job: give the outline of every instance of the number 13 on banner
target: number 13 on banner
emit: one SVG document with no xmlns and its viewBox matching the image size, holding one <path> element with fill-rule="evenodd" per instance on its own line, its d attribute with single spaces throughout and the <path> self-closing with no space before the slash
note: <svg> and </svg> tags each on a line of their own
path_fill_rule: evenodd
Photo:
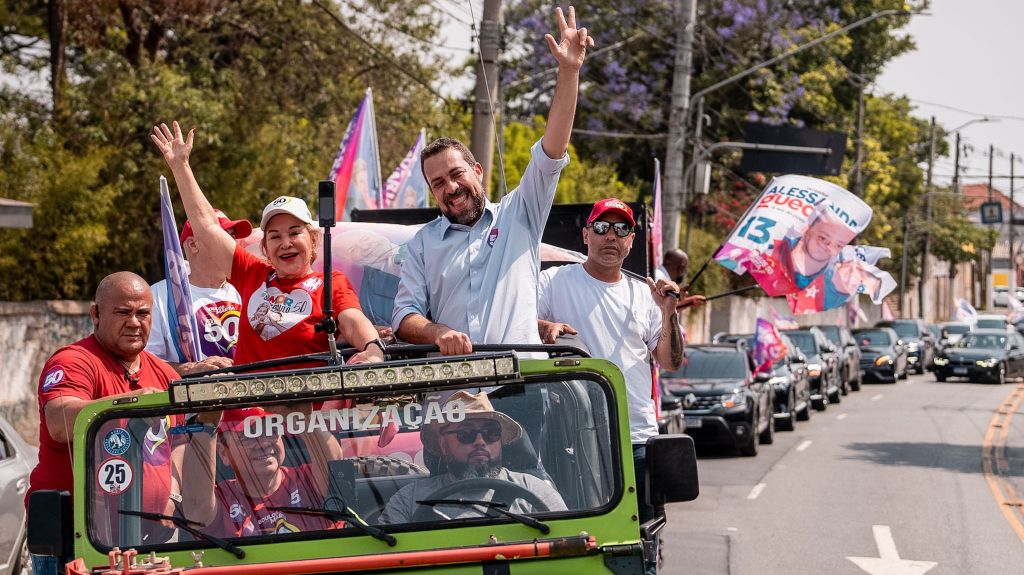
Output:
<svg viewBox="0 0 1024 575">
<path fill-rule="evenodd" d="M 775 226 L 776 221 L 763 216 L 755 216 L 748 219 L 739 230 L 737 234 L 738 237 L 745 238 L 754 243 L 763 244 L 768 242 L 771 238 L 770 229 Z"/>
</svg>

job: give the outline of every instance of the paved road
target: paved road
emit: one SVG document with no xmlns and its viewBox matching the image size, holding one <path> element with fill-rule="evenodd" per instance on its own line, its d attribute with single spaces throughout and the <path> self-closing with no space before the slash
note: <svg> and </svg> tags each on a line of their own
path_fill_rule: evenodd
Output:
<svg viewBox="0 0 1024 575">
<path fill-rule="evenodd" d="M 865 572 L 846 557 L 880 558 L 880 549 L 886 556 L 937 563 L 928 574 L 1024 574 L 1024 515 L 1021 508 L 998 504 L 994 489 L 1011 502 L 1024 492 L 1024 384 L 991 385 L 935 382 L 929 374 L 894 385 L 870 384 L 798 425 L 795 432 L 777 433 L 774 446 L 762 446 L 757 458 L 745 458 L 722 452 L 702 453 L 699 462 L 701 494 L 697 501 L 668 506 L 669 523 L 663 535 L 664 573 L 709 574 L 856 574 Z M 992 477 L 984 473 L 983 444 L 998 443 L 1005 428 L 1005 450 L 988 449 Z M 922 569 L 897 572 L 882 565 L 872 573 L 923 573 Z M 989 430 L 998 409 L 997 423 L 1004 426 Z"/>
</svg>

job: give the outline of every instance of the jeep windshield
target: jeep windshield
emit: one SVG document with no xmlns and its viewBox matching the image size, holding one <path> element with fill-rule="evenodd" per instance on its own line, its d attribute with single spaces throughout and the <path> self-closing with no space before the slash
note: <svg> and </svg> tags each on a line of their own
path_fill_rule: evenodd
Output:
<svg viewBox="0 0 1024 575">
<path fill-rule="evenodd" d="M 208 548 L 216 545 L 204 536 L 226 539 L 243 550 L 249 545 L 289 540 L 363 537 L 380 539 L 414 537 L 417 531 L 498 523 L 520 523 L 538 531 L 549 521 L 601 513 L 622 494 L 619 437 L 614 398 L 610 385 L 597 375 L 512 381 L 481 389 L 479 377 L 469 385 L 410 384 L 398 393 L 322 392 L 323 379 L 317 380 L 317 397 L 291 400 L 244 401 L 245 393 L 286 390 L 301 378 L 256 373 L 241 384 L 227 376 L 196 382 L 188 397 L 204 397 L 198 386 L 208 386 L 210 397 L 244 396 L 241 401 L 180 404 L 169 407 L 112 411 L 99 418 L 89 429 L 86 468 L 90 481 L 86 492 L 88 537 L 97 550 L 134 547 L 141 551 Z M 404 376 L 381 368 L 374 381 Z M 312 376 L 306 376 L 306 385 L 313 389 Z M 158 515 L 177 517 L 176 524 Z M 346 385 L 352 372 L 342 372 Z"/>
</svg>

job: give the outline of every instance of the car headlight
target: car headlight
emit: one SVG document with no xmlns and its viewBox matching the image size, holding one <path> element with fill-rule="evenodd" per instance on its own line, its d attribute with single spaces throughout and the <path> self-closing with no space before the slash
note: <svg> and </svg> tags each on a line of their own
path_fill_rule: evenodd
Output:
<svg viewBox="0 0 1024 575">
<path fill-rule="evenodd" d="M 743 398 L 742 394 L 738 393 L 734 393 L 730 394 L 724 395 L 721 398 L 721 405 L 727 409 L 735 407 L 743 404 Z"/>
<path fill-rule="evenodd" d="M 772 385 L 782 385 L 786 383 L 787 379 L 781 376 L 775 376 L 769 379 L 768 383 Z"/>
<path fill-rule="evenodd" d="M 808 363 L 807 366 L 808 371 L 808 375 L 812 377 L 816 377 L 820 375 L 822 366 L 817 363 Z"/>
<path fill-rule="evenodd" d="M 894 363 L 890 355 L 882 355 L 874 360 L 875 365 L 877 366 L 890 365 Z"/>
<path fill-rule="evenodd" d="M 934 364 L 940 366 L 948 365 L 949 361 L 947 358 L 942 357 L 938 357 L 934 359 Z"/>
<path fill-rule="evenodd" d="M 985 368 L 990 368 L 994 367 L 999 364 L 999 359 L 995 358 L 988 358 L 990 359 L 977 360 L 976 363 L 979 366 Z"/>
</svg>

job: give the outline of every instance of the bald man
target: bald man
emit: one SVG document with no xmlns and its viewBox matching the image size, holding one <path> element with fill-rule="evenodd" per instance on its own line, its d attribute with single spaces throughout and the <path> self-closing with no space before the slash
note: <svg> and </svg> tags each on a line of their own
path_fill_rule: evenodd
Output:
<svg viewBox="0 0 1024 575">
<path fill-rule="evenodd" d="M 673 281 L 681 287 L 687 286 L 687 274 L 689 263 L 689 258 L 686 252 L 678 248 L 671 248 L 663 254 L 663 264 L 656 268 L 654 276 L 655 280 L 661 279 L 667 281 Z M 704 304 L 706 300 L 704 296 L 684 294 L 677 304 L 677 309 L 683 309 L 691 307 L 698 307 Z"/>
<path fill-rule="evenodd" d="M 99 282 L 90 311 L 94 330 L 93 334 L 56 352 L 46 363 L 39 380 L 38 395 L 40 410 L 40 445 L 37 465 L 30 475 L 30 492 L 43 489 L 72 490 L 71 440 L 76 418 L 81 411 L 97 400 L 150 393 L 167 389 L 169 382 L 178 377 L 173 369 L 150 353 L 144 351 L 151 327 L 152 299 L 150 288 L 142 278 L 131 272 L 118 272 L 108 276 Z M 174 512 L 172 497 L 179 492 L 168 466 L 172 460 L 180 461 L 180 457 L 170 458 L 145 470 L 144 510 L 160 513 Z M 63 563 L 52 557 L 33 556 L 34 574 L 63 572 Z M 157 425 L 154 434 L 166 434 L 165 426 Z"/>
</svg>

